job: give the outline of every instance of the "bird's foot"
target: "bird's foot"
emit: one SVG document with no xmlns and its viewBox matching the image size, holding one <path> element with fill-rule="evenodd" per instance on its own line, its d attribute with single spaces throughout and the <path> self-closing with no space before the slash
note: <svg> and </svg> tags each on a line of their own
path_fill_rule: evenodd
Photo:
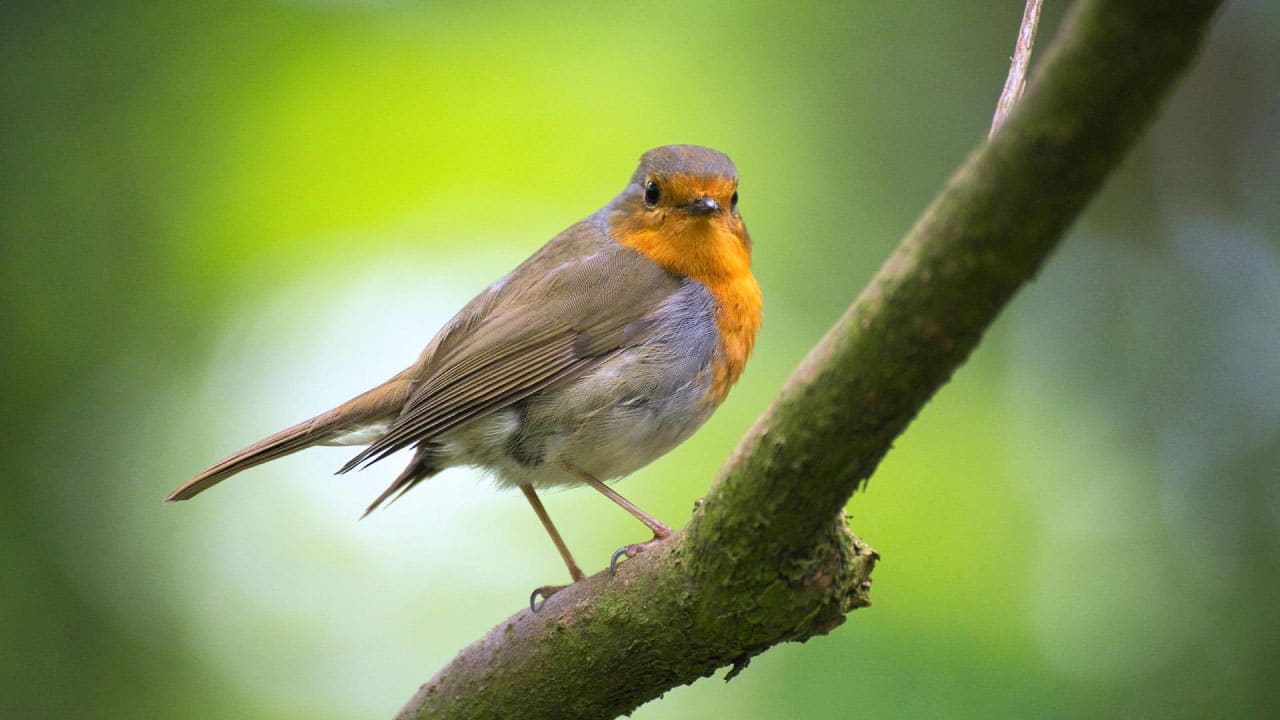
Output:
<svg viewBox="0 0 1280 720">
<path fill-rule="evenodd" d="M 570 585 L 548 585 L 534 589 L 531 594 L 529 600 L 531 612 L 537 613 L 545 604 L 548 599 L 553 595 L 569 586 Z M 541 596 L 542 602 L 537 601 Z"/>
<path fill-rule="evenodd" d="M 615 575 L 619 561 L 624 557 L 628 559 L 633 558 L 641 552 L 665 539 L 665 537 L 656 535 L 650 540 L 645 542 L 629 545 L 621 548 L 614 553 L 611 558 L 609 568 L 611 575 Z"/>
</svg>

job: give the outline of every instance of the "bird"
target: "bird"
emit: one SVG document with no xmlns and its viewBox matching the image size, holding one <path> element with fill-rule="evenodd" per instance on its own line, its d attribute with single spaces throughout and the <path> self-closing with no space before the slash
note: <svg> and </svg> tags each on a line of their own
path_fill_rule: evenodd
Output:
<svg viewBox="0 0 1280 720">
<path fill-rule="evenodd" d="M 441 328 L 414 363 L 385 382 L 324 413 L 280 431 L 230 455 L 172 491 L 165 501 L 185 500 L 242 471 L 316 445 L 368 445 L 337 472 L 346 473 L 412 447 L 410 463 L 365 510 L 365 515 L 449 467 L 474 465 L 491 473 L 499 487 L 520 489 L 545 529 L 575 582 L 586 578 L 542 504 L 538 490 L 587 484 L 630 513 L 652 532 L 653 539 L 624 547 L 612 556 L 610 567 L 673 535 L 673 530 L 605 484 L 638 470 L 686 440 L 707 420 L 739 378 L 752 351 L 762 319 L 763 294 L 751 270 L 752 243 L 738 207 L 738 170 L 724 153 L 697 145 L 667 145 L 646 151 L 622 192 L 599 210 L 562 231 L 512 271 L 485 288 Z M 565 585 L 549 585 L 535 590 L 530 599 L 547 598 Z"/>
</svg>

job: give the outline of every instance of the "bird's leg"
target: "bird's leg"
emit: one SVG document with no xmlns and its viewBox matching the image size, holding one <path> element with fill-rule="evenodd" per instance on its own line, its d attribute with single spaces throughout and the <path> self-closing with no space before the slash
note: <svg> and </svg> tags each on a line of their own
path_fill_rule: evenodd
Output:
<svg viewBox="0 0 1280 720">
<path fill-rule="evenodd" d="M 560 554 L 567 567 L 573 582 L 577 582 L 584 579 L 585 575 L 575 561 L 532 486 L 521 484 L 520 488 L 529 502 Z M 531 610 L 537 611 L 536 599 L 540 596 L 545 600 L 558 591 L 568 586 L 563 585 L 549 586 L 540 587 L 534 590 L 530 597 L 530 604 Z"/>
<path fill-rule="evenodd" d="M 590 474 L 567 465 L 570 470 L 585 482 L 631 514 L 647 526 L 655 534 L 652 540 L 626 546 L 615 552 L 610 561 L 610 574 L 616 572 L 617 562 L 623 557 L 632 558 L 648 547 L 672 535 L 672 529 L 644 511 L 604 483 Z"/>
</svg>

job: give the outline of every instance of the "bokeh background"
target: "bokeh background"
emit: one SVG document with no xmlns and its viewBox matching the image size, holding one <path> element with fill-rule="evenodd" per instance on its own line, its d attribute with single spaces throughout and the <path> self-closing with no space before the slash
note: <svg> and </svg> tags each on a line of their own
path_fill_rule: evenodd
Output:
<svg viewBox="0 0 1280 720">
<path fill-rule="evenodd" d="M 530 588 L 561 579 L 564 568 L 519 493 L 496 493 L 480 475 L 452 470 L 360 523 L 357 515 L 398 469 L 396 460 L 355 475 L 332 476 L 351 451 L 320 448 L 249 472 L 190 503 L 162 505 L 166 492 L 229 451 L 343 400 L 402 368 L 462 303 L 565 226 L 611 199 L 646 148 L 677 141 L 710 144 L 737 160 L 767 313 L 756 356 L 725 408 L 691 442 L 619 485 L 636 503 L 680 525 L 734 445 L 799 360 L 877 268 L 950 171 L 985 134 L 1021 13 L 1022 2 L 890 3 L 431 3 L 301 1 L 214 3 L 4 3 L 0 10 L 0 341 L 5 469 L 0 487 L 0 716 L 8 718 L 386 718 L 460 648 L 525 603 Z M 1273 2 L 1238 0 L 1221 13 L 1200 63 L 1034 284 L 1019 295 L 969 363 L 922 413 L 850 508 L 856 530 L 883 552 L 870 607 L 827 637 L 771 650 L 730 684 L 708 678 L 640 709 L 635 718 L 952 717 L 1274 717 L 1280 702 L 1280 60 L 1280 11 Z M 597 571 L 617 546 L 644 538 L 639 524 L 586 490 L 546 498 L 580 561 Z M 1041 49 L 1057 27 L 1062 3 L 1048 3 Z"/>
</svg>

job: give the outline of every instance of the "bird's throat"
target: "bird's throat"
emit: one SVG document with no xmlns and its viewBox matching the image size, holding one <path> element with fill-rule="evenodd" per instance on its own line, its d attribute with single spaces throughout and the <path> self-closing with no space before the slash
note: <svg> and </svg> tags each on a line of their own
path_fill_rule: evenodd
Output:
<svg viewBox="0 0 1280 720">
<path fill-rule="evenodd" d="M 762 298 L 760 287 L 751 272 L 749 243 L 743 230 L 740 236 L 716 218 L 669 217 L 658 227 L 629 227 L 625 222 L 614 228 L 613 235 L 620 244 L 635 249 L 671 272 L 697 281 L 706 287 L 717 301 L 717 323 L 720 335 L 718 355 L 712 367 L 713 381 L 708 401 L 718 406 L 739 377 L 751 352 L 761 320 Z"/>
</svg>

